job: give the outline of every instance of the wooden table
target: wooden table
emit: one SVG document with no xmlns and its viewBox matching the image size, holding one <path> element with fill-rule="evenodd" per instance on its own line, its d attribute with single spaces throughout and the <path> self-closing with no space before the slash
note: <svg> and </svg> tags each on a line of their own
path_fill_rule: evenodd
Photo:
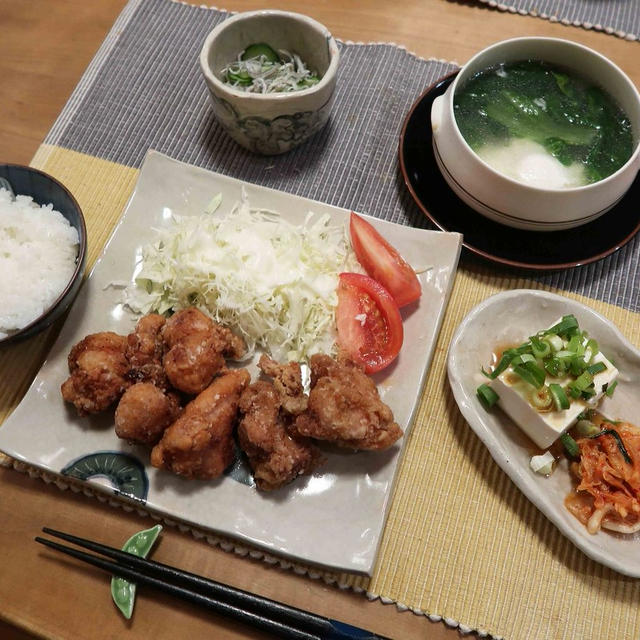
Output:
<svg viewBox="0 0 640 640">
<path fill-rule="evenodd" d="M 125 540 L 132 531 L 150 526 L 149 520 L 78 494 L 64 491 L 12 470 L 0 470 L 0 638 L 23 640 L 34 637 L 61 638 L 173 638 L 259 639 L 268 637 L 171 599 L 141 590 L 132 622 L 125 622 L 109 603 L 108 580 L 102 573 L 43 551 L 32 540 L 44 524 L 64 530 L 78 530 L 74 523 L 83 522 L 83 535 L 96 539 Z M 0 162 L 28 163 L 54 121 L 126 0 L 18 0 L 0 0 L 0 78 Z M 311 6 L 298 0 L 280 0 L 276 7 L 310 13 L 342 40 L 394 42 L 423 57 L 434 57 L 463 63 L 476 51 L 497 40 L 524 35 L 543 35 L 569 38 L 595 48 L 613 60 L 640 86 L 640 58 L 638 44 L 600 33 L 493 10 L 473 2 L 437 0 L 405 0 L 401 5 L 383 0 L 325 0 Z M 228 583 L 399 639 L 428 638 L 445 640 L 459 637 L 458 632 L 424 618 L 337 588 L 216 549 L 174 529 L 166 529 L 153 558 L 172 563 Z M 274 5 L 253 0 L 226 0 L 225 9 L 242 11 Z"/>
</svg>

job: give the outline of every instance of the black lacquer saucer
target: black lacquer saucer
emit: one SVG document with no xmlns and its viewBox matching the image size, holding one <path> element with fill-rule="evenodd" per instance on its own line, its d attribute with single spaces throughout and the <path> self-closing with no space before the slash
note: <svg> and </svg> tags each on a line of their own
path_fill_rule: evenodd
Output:
<svg viewBox="0 0 640 640">
<path fill-rule="evenodd" d="M 434 99 L 443 93 L 456 76 L 456 72 L 442 78 L 425 90 L 406 115 L 400 137 L 399 160 L 405 183 L 418 206 L 440 230 L 463 233 L 463 246 L 469 251 L 490 261 L 512 267 L 541 271 L 571 268 L 597 261 L 617 251 L 640 230 L 640 176 L 636 178 L 630 189 L 614 208 L 594 221 L 572 229 L 547 232 L 520 230 L 497 223 L 485 217 L 461 201 L 448 185 L 437 166 L 432 145 L 431 109 Z"/>
</svg>

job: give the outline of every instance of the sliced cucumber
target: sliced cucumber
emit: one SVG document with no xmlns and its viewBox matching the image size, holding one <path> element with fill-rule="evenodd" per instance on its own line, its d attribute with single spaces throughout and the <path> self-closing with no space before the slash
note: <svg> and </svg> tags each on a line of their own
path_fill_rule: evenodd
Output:
<svg viewBox="0 0 640 640">
<path fill-rule="evenodd" d="M 253 79 L 246 70 L 242 70 L 235 72 L 228 70 L 226 76 L 229 83 L 243 86 L 247 86 L 252 85 Z"/>
<path fill-rule="evenodd" d="M 265 43 L 256 43 L 248 46 L 242 54 L 240 59 L 247 60 L 261 57 L 264 57 L 266 61 L 274 63 L 281 62 L 280 57 L 272 47 Z"/>
<path fill-rule="evenodd" d="M 311 74 L 303 80 L 298 83 L 298 88 L 302 89 L 307 88 L 313 86 L 319 82 L 320 80 L 318 76 L 314 74 Z"/>
</svg>

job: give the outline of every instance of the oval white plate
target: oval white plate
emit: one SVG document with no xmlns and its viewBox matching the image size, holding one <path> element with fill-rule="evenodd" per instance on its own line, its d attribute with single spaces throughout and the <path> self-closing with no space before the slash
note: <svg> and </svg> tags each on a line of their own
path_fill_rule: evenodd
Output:
<svg viewBox="0 0 640 640">
<path fill-rule="evenodd" d="M 477 386 L 486 380 L 480 370 L 490 364 L 492 349 L 497 345 L 524 341 L 537 331 L 550 325 L 562 315 L 574 314 L 582 328 L 598 341 L 601 349 L 616 365 L 620 372 L 619 384 L 612 398 L 606 398 L 600 408 L 607 416 L 623 418 L 637 425 L 640 421 L 640 353 L 610 321 L 583 304 L 555 294 L 532 290 L 514 290 L 490 297 L 472 310 L 459 326 L 451 342 L 448 358 L 448 375 L 455 399 L 464 417 L 489 450 L 493 458 L 518 487 L 555 526 L 590 558 L 623 574 L 640 578 L 640 533 L 624 536 L 603 531 L 592 536 L 562 503 L 571 490 L 571 481 L 565 461 L 548 479 L 530 471 L 529 462 L 534 446 L 511 420 L 498 409 L 487 412 L 476 397 Z"/>
</svg>

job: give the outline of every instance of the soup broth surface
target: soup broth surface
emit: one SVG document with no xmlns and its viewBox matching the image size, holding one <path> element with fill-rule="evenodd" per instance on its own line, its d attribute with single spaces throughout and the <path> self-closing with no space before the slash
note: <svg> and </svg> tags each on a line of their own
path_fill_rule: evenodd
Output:
<svg viewBox="0 0 640 640">
<path fill-rule="evenodd" d="M 548 188 L 569 188 L 596 182 L 612 174 L 627 162 L 633 151 L 631 123 L 625 113 L 604 90 L 559 67 L 537 60 L 504 63 L 481 71 L 458 88 L 454 96 L 454 112 L 459 129 L 467 142 L 478 155 L 496 170 L 522 182 Z"/>
</svg>

